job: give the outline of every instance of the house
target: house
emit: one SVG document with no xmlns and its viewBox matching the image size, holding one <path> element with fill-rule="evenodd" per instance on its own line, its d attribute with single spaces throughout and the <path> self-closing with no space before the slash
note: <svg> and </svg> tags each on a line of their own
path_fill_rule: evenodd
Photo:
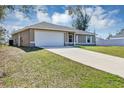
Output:
<svg viewBox="0 0 124 93">
<path fill-rule="evenodd" d="M 95 45 L 96 43 L 95 38 L 95 34 L 93 33 L 88 32 L 80 30 L 77 30 L 73 28 L 57 25 L 45 22 L 43 22 L 29 26 L 25 27 L 24 28 L 17 31 L 13 33 L 12 32 L 12 36 L 14 43 L 14 45 L 19 46 L 34 46 L 38 47 L 53 46 L 60 46 L 77 45 Z"/>
</svg>

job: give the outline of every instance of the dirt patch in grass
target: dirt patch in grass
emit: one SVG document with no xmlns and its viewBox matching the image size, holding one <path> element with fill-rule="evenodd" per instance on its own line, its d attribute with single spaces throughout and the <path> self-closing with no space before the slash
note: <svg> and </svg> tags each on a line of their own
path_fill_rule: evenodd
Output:
<svg viewBox="0 0 124 93">
<path fill-rule="evenodd" d="M 3 66 L 6 66 L 4 65 L 8 63 L 6 62 L 17 61 L 21 59 L 19 58 L 23 57 L 21 56 L 25 54 L 25 51 L 22 51 L 21 49 L 14 47 L 8 47 L 6 46 L 3 48 L 4 47 L 0 48 L 0 64 L 4 64 Z M 3 65 L 0 65 L 1 66 Z"/>
<path fill-rule="evenodd" d="M 26 54 L 25 53 L 25 52 L 18 48 L 5 46 L 1 46 L 3 47 L 0 47 L 0 71 L 2 71 L 8 74 L 5 76 L 8 76 L 12 74 L 8 72 L 12 72 L 8 70 L 9 66 L 12 70 L 14 67 L 14 65 L 15 64 L 17 63 L 15 62 L 19 62 L 21 59 L 22 55 Z M 0 81 L 0 87 L 3 87 L 4 83 L 2 79 Z M 15 63 L 13 65 L 12 63 Z"/>
</svg>

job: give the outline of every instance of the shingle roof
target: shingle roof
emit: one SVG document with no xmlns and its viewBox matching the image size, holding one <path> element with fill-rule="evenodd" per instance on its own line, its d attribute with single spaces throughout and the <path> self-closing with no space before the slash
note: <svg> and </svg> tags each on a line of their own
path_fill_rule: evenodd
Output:
<svg viewBox="0 0 124 93">
<path fill-rule="evenodd" d="M 80 30 L 79 30 L 72 28 L 64 26 L 62 26 L 50 23 L 44 22 L 40 22 L 42 23 L 39 23 L 25 27 L 13 33 L 13 34 L 23 31 L 23 30 L 32 28 L 35 29 L 42 29 L 53 30 L 62 31 L 69 32 L 73 32 L 77 34 L 84 34 L 95 35 L 93 33 Z"/>
</svg>

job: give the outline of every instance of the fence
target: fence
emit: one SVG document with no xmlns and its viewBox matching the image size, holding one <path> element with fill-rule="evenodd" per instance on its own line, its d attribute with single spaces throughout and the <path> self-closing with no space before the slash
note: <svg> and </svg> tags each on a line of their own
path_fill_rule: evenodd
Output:
<svg viewBox="0 0 124 93">
<path fill-rule="evenodd" d="M 113 39 L 109 40 L 97 39 L 96 41 L 96 45 L 103 46 L 124 46 L 124 39 Z"/>
</svg>

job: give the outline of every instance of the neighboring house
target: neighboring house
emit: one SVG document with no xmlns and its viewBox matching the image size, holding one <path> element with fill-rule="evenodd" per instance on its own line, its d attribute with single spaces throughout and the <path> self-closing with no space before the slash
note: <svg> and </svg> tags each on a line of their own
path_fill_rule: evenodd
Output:
<svg viewBox="0 0 124 93">
<path fill-rule="evenodd" d="M 78 30 L 71 28 L 63 26 L 53 24 L 45 22 L 42 22 L 37 24 L 29 26 L 28 26 L 13 33 L 12 36 L 14 43 L 14 45 L 21 46 L 34 46 L 38 47 L 53 46 L 60 46 L 75 45 L 79 44 L 80 45 L 94 45 L 96 44 L 95 39 L 95 34 L 93 33 L 88 32 L 80 30 Z"/>
</svg>

